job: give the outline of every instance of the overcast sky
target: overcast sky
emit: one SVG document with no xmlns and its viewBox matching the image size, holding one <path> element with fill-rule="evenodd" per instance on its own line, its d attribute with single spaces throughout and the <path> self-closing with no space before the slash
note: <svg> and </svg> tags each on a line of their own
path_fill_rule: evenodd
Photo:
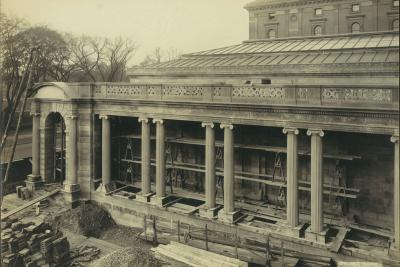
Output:
<svg viewBox="0 0 400 267">
<path fill-rule="evenodd" d="M 83 34 L 112 37 L 121 35 L 131 38 L 139 45 L 139 49 L 135 56 L 134 63 L 139 63 L 145 55 L 158 46 L 165 49 L 175 48 L 184 53 L 216 48 L 238 43 L 248 38 L 248 13 L 243 7 L 249 0 L 0 0 L 2 5 L 2 12 L 24 18 L 33 25 L 46 25 L 55 30 L 77 34 Z"/>
</svg>

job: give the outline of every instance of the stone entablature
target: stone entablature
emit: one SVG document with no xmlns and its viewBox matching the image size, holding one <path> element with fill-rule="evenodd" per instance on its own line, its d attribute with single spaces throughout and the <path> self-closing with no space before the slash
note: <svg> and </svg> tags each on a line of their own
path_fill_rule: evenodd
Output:
<svg viewBox="0 0 400 267">
<path fill-rule="evenodd" d="M 367 110 L 398 110 L 399 106 L 399 88 L 395 86 L 335 86 L 329 85 L 325 86 L 305 85 L 300 86 L 284 85 L 220 85 L 159 84 L 108 83 L 85 83 L 81 84 L 73 84 L 71 89 L 74 93 L 72 98 L 81 99 L 99 99 L 138 100 L 146 100 L 180 102 L 178 101 L 191 102 L 201 102 L 213 104 L 239 104 L 272 105 L 303 107 L 319 107 L 330 108 L 334 107 L 349 108 L 361 108 Z"/>
</svg>

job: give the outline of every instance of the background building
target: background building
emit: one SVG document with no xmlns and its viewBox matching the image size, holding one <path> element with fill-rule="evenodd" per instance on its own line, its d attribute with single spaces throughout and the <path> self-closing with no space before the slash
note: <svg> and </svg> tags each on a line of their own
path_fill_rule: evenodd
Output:
<svg viewBox="0 0 400 267">
<path fill-rule="evenodd" d="M 299 0 L 282 1 L 276 0 L 257 0 L 246 5 L 245 7 L 249 12 L 249 40 L 283 38 L 297 36 L 316 36 L 323 35 L 368 32 L 399 30 L 399 0 L 370 0 L 366 1 L 342 0 L 309 1 Z"/>
</svg>

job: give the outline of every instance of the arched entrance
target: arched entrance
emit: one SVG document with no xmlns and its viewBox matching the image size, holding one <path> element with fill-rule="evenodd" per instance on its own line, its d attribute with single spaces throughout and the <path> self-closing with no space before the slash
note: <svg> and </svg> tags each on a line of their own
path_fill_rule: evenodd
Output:
<svg viewBox="0 0 400 267">
<path fill-rule="evenodd" d="M 44 160 L 45 172 L 45 181 L 49 183 L 58 183 L 62 184 L 65 179 L 65 170 L 66 172 L 65 163 L 65 149 L 66 145 L 65 130 L 65 123 L 64 119 L 60 113 L 56 112 L 51 112 L 47 117 L 45 121 L 44 144 L 45 154 Z"/>
</svg>

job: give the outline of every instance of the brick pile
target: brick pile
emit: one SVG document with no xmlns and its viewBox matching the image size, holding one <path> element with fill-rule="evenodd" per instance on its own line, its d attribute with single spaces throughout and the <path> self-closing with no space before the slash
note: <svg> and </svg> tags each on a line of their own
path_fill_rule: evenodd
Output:
<svg viewBox="0 0 400 267">
<path fill-rule="evenodd" d="M 43 266 L 49 267 L 54 266 L 66 266 L 70 261 L 70 247 L 67 238 L 59 231 L 55 230 L 48 224 L 43 222 L 38 224 L 30 223 L 24 223 L 15 218 L 9 218 L 1 222 L 1 266 L 7 267 L 16 266 L 36 267 Z"/>
</svg>

